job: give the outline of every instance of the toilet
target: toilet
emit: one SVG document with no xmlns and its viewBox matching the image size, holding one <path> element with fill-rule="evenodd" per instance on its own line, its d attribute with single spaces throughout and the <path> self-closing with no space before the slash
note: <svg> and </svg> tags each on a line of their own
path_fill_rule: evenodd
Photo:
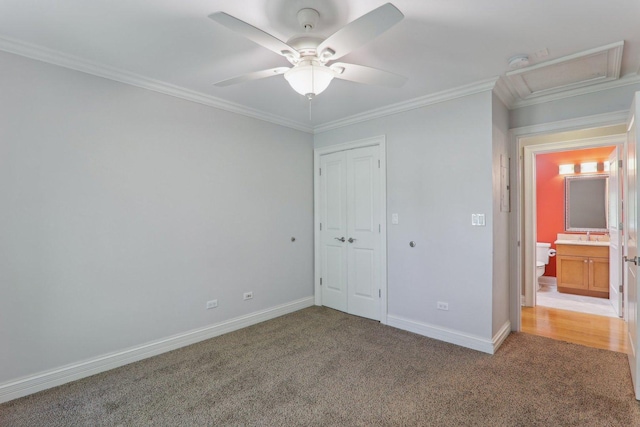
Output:
<svg viewBox="0 0 640 427">
<path fill-rule="evenodd" d="M 538 290 L 540 287 L 539 278 L 544 275 L 545 270 L 546 266 L 549 262 L 549 258 L 555 256 L 556 252 L 555 249 L 550 249 L 551 245 L 550 243 L 541 242 L 537 242 L 536 255 L 536 275 L 538 283 Z"/>
</svg>

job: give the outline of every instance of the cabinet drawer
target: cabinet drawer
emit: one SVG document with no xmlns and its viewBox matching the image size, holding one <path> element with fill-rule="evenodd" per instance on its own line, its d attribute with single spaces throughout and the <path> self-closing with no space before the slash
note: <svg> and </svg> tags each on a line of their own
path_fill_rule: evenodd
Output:
<svg viewBox="0 0 640 427">
<path fill-rule="evenodd" d="M 570 245 L 558 244 L 556 246 L 557 256 L 566 255 L 578 256 L 591 257 L 597 257 L 608 258 L 609 254 L 609 246 L 598 246 L 576 245 Z"/>
</svg>

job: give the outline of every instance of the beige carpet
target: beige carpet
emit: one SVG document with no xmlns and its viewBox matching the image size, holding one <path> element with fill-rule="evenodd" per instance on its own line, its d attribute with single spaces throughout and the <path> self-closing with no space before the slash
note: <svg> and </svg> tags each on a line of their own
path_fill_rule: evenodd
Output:
<svg viewBox="0 0 640 427">
<path fill-rule="evenodd" d="M 396 426 L 640 426 L 640 404 L 634 399 L 626 355 L 589 348 L 524 334 L 511 334 L 496 355 L 492 356 L 430 339 L 324 308 L 314 307 L 191 346 L 0 405 L 0 426 Z"/>
</svg>

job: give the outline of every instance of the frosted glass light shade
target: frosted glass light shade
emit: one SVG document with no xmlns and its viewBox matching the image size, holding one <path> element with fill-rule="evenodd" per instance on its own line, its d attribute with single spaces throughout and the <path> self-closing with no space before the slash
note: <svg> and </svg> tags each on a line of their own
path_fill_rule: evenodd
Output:
<svg viewBox="0 0 640 427">
<path fill-rule="evenodd" d="M 559 166 L 559 174 L 563 175 L 567 174 L 571 174 L 575 173 L 575 168 L 574 164 L 562 164 L 560 165 Z"/>
<path fill-rule="evenodd" d="M 597 162 L 586 162 L 580 164 L 580 172 L 583 173 L 593 173 L 597 172 Z"/>
<path fill-rule="evenodd" d="M 324 91 L 329 85 L 335 74 L 333 70 L 321 64 L 314 60 L 304 60 L 286 72 L 284 76 L 294 90 L 300 94 L 310 98 L 310 99 Z"/>
</svg>

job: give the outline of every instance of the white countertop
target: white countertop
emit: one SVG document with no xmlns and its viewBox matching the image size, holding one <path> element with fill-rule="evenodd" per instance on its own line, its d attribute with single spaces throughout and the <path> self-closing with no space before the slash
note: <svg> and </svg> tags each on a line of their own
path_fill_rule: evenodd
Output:
<svg viewBox="0 0 640 427">
<path fill-rule="evenodd" d="M 599 241 L 591 240 L 587 241 L 585 240 L 563 239 L 559 239 L 554 242 L 554 244 L 572 245 L 595 246 L 609 246 L 611 242 L 607 241 Z"/>
</svg>

